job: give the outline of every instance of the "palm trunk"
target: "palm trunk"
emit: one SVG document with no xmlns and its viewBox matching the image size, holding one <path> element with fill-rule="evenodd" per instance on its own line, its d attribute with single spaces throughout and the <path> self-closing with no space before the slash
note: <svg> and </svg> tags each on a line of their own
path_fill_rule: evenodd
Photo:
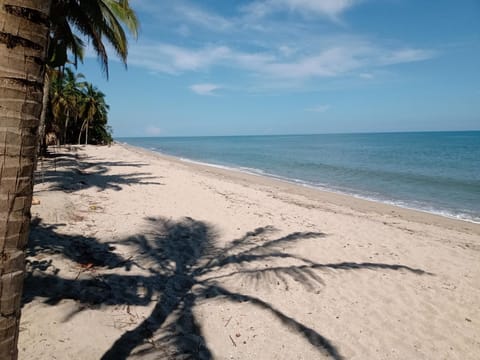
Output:
<svg viewBox="0 0 480 360">
<path fill-rule="evenodd" d="M 88 132 L 89 124 L 88 120 L 87 120 L 85 132 L 85 145 L 88 145 Z"/>
<path fill-rule="evenodd" d="M 46 117 L 49 100 L 50 90 L 49 92 L 50 86 L 50 77 L 48 71 L 45 71 L 44 80 L 43 94 L 42 103 L 42 110 L 40 118 L 38 133 L 37 155 L 44 154 L 46 150 L 45 132 L 46 128 Z"/>
<path fill-rule="evenodd" d="M 25 247 L 27 243 L 30 219 L 30 210 L 33 186 L 33 175 L 37 138 L 37 129 L 42 108 L 42 96 L 44 76 L 44 67 L 48 30 L 48 17 L 51 0 L 0 0 L 0 177 L 0 360 L 17 360 L 17 346 L 20 315 L 20 306 L 24 274 Z"/>
<path fill-rule="evenodd" d="M 78 141 L 78 145 L 82 144 L 81 143 L 81 137 L 83 129 L 85 126 L 87 120 L 85 120 L 82 124 L 82 125 L 79 132 Z"/>
<path fill-rule="evenodd" d="M 67 131 L 69 120 L 69 111 L 67 111 L 65 123 L 63 138 L 63 145 L 66 145 L 67 141 Z"/>
</svg>

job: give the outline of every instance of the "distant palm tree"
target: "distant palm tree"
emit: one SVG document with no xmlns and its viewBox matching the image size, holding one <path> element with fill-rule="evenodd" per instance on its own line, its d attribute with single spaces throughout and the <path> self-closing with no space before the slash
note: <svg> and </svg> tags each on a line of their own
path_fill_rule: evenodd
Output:
<svg viewBox="0 0 480 360">
<path fill-rule="evenodd" d="M 67 113 L 64 132 L 65 136 L 65 140 L 64 143 L 71 142 L 71 138 L 74 132 L 75 131 L 70 131 L 70 137 L 68 131 L 69 129 L 68 124 L 70 117 L 74 126 L 77 122 L 80 114 L 79 107 L 82 97 L 82 90 L 86 84 L 83 80 L 85 78 L 83 74 L 75 74 L 70 68 L 66 68 L 64 78 L 65 80 L 63 89 L 67 107 L 66 106 Z"/>
<path fill-rule="evenodd" d="M 89 127 L 93 125 L 105 126 L 107 121 L 107 112 L 109 107 L 105 101 L 105 94 L 89 83 L 87 83 L 84 90 L 79 109 L 81 118 L 84 119 L 79 131 L 78 144 L 80 144 L 81 140 L 82 131 L 85 130 L 85 144 L 88 144 L 88 133 Z"/>
<path fill-rule="evenodd" d="M 58 133 L 62 133 L 62 143 L 72 143 L 75 138 L 80 145 L 82 135 L 85 134 L 85 144 L 90 143 L 106 143 L 109 139 L 107 125 L 108 111 L 109 107 L 105 99 L 105 94 L 90 83 L 84 80 L 83 74 L 75 74 L 72 69 L 68 67 L 64 69 L 64 75 L 59 71 L 52 72 L 52 80 L 50 88 L 50 99 L 51 114 L 53 121 L 51 129 Z M 89 137 L 89 130 L 93 129 L 93 137 Z"/>
<path fill-rule="evenodd" d="M 69 68 L 65 68 L 63 76 L 59 71 L 55 73 L 53 82 L 51 99 L 53 120 L 57 123 L 58 127 L 63 129 L 62 143 L 68 143 L 71 137 L 69 137 L 69 124 L 70 120 L 76 120 L 79 115 L 79 105 L 82 95 L 82 89 L 86 83 L 79 80 L 84 78 L 83 74 L 76 74 Z"/>
</svg>

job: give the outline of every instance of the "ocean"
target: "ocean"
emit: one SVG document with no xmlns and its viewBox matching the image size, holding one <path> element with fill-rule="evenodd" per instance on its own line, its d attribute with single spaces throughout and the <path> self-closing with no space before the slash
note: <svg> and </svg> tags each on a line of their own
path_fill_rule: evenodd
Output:
<svg viewBox="0 0 480 360">
<path fill-rule="evenodd" d="M 117 141 L 185 159 L 267 176 L 321 189 L 348 194 L 363 198 L 480 223 L 480 131 L 460 132 L 421 132 L 399 133 L 342 134 L 250 136 L 178 137 L 118 138 Z"/>
</svg>

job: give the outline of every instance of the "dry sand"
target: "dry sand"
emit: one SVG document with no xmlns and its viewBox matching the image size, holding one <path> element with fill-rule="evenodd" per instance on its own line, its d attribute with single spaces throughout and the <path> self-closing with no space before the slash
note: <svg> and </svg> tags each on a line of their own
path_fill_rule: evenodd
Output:
<svg viewBox="0 0 480 360">
<path fill-rule="evenodd" d="M 199 165 L 121 145 L 108 147 L 77 147 L 43 162 L 43 172 L 38 173 L 35 195 L 42 203 L 32 208 L 34 224 L 31 235 L 19 345 L 20 359 L 174 359 L 178 358 L 225 359 L 480 359 L 480 225 L 464 222 L 298 186 L 262 177 Z"/>
</svg>

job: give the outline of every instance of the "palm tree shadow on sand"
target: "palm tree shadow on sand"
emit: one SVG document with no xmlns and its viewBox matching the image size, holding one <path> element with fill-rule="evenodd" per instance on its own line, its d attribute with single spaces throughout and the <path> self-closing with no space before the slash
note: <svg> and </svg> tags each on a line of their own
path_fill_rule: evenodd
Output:
<svg viewBox="0 0 480 360">
<path fill-rule="evenodd" d="M 87 158 L 79 152 L 79 148 L 74 147 L 70 147 L 70 153 L 63 148 L 59 149 L 55 152 L 48 153 L 48 156 L 41 159 L 39 166 L 39 170 L 35 173 L 36 183 L 46 182 L 50 184 L 50 188 L 67 192 L 74 192 L 88 188 L 97 187 L 100 192 L 108 189 L 119 191 L 126 186 L 131 186 L 132 184 L 151 185 L 165 185 L 158 181 L 161 177 L 152 175 L 151 173 L 138 171 L 138 169 L 146 165 L 146 163 L 122 161 L 103 161 L 94 157 Z M 110 170 L 116 167 L 131 168 L 137 170 L 121 175 L 111 174 Z"/>
<path fill-rule="evenodd" d="M 124 333 L 103 356 L 103 360 L 124 359 L 131 355 L 142 357 L 153 352 L 156 356 L 179 357 L 188 356 L 199 359 L 211 359 L 212 355 L 206 343 L 192 310 L 197 303 L 218 298 L 233 302 L 244 302 L 268 312 L 278 319 L 282 324 L 295 331 L 322 353 L 335 359 L 342 359 L 340 353 L 330 341 L 315 330 L 306 326 L 258 297 L 231 291 L 221 285 L 218 281 L 240 276 L 258 281 L 274 277 L 287 287 L 289 278 L 294 280 L 311 289 L 325 285 L 317 270 L 329 268 L 348 271 L 365 269 L 404 270 L 419 275 L 428 274 L 422 270 L 414 269 L 406 266 L 375 263 L 351 263 L 319 264 L 284 251 L 286 247 L 292 246 L 302 240 L 311 238 L 318 239 L 326 235 L 319 232 L 298 232 L 282 237 L 271 239 L 271 235 L 277 230 L 270 226 L 259 228 L 232 242 L 225 247 L 215 246 L 216 234 L 213 228 L 205 223 L 186 218 L 178 222 L 173 222 L 160 218 L 147 218 L 150 231 L 140 236 L 133 237 L 124 241 L 135 246 L 141 254 L 155 266 L 149 270 L 154 274 L 159 274 L 165 282 L 161 296 L 150 316 L 133 329 Z M 279 262 L 297 263 L 295 265 L 278 266 Z M 175 316 L 175 320 L 167 323 L 168 316 Z M 267 263 L 276 264 L 266 268 Z M 160 335 L 155 333 L 162 328 Z"/>
<path fill-rule="evenodd" d="M 213 357 L 195 316 L 195 306 L 217 299 L 255 307 L 270 314 L 287 328 L 301 336 L 322 354 L 335 359 L 342 359 L 341 355 L 329 339 L 258 297 L 230 290 L 225 285 L 225 281 L 232 280 L 264 286 L 273 280 L 287 289 L 291 280 L 312 291 L 325 285 L 320 276 L 321 270 L 330 269 L 345 271 L 358 271 L 365 269 L 388 271 L 401 271 L 419 275 L 432 275 L 424 271 L 397 264 L 343 262 L 328 264 L 320 264 L 287 252 L 287 249 L 307 239 L 314 241 L 320 240 L 326 235 L 319 232 L 297 232 L 281 237 L 275 237 L 275 228 L 268 226 L 256 229 L 222 247 L 217 244 L 218 236 L 214 226 L 189 218 L 173 221 L 162 218 L 147 218 L 143 233 L 116 242 L 104 243 L 95 238 L 61 233 L 62 224 L 52 225 L 43 224 L 38 219 L 34 222 L 27 251 L 29 272 L 25 282 L 23 304 L 38 298 L 45 299 L 43 303 L 54 306 L 64 299 L 73 299 L 79 304 L 78 309 L 67 316 L 65 322 L 85 309 L 105 305 L 128 305 L 147 306 L 155 302 L 154 308 L 147 318 L 118 338 L 101 359 L 107 360 L 133 358 L 184 358 L 209 359 Z M 84 265 L 93 266 L 94 271 L 73 279 L 61 277 L 51 260 L 47 260 L 50 254 L 67 259 L 81 269 Z M 126 259 L 116 253 L 116 245 L 129 245 L 134 256 Z M 134 267 L 141 269 L 141 274 L 129 272 Z M 125 269 L 114 272 L 108 270 L 117 269 Z"/>
</svg>

